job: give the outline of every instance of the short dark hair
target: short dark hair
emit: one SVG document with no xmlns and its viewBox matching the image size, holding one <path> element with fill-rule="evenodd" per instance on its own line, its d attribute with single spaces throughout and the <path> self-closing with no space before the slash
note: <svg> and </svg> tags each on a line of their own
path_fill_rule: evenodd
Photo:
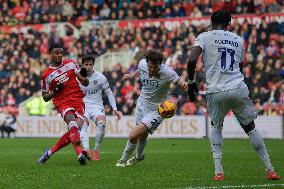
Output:
<svg viewBox="0 0 284 189">
<path fill-rule="evenodd" d="M 151 50 L 146 51 L 145 56 L 146 60 L 152 60 L 150 61 L 154 64 L 162 64 L 164 58 L 162 53 L 155 49 L 151 49 Z"/>
<path fill-rule="evenodd" d="M 211 19 L 212 25 L 221 25 L 225 27 L 227 27 L 230 23 L 232 18 L 231 14 L 223 10 L 218 10 L 216 11 L 212 14 Z"/>
<path fill-rule="evenodd" d="M 63 50 L 63 47 L 59 44 L 54 44 L 50 46 L 49 49 L 49 53 L 55 48 L 62 48 Z"/>
<path fill-rule="evenodd" d="M 82 63 L 83 65 L 85 61 L 92 60 L 94 65 L 95 60 L 95 57 L 93 55 L 89 54 L 85 55 L 84 55 L 82 59 Z"/>
</svg>

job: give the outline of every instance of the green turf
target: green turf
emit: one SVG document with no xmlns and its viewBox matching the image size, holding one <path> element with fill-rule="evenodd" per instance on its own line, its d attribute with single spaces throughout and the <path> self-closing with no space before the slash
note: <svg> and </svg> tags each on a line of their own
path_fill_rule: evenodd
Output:
<svg viewBox="0 0 284 189">
<path fill-rule="evenodd" d="M 210 180 L 214 173 L 210 147 L 208 139 L 202 139 L 198 140 L 190 139 L 151 139 L 148 144 L 145 151 L 146 155 L 144 161 L 132 167 L 121 168 L 115 167 L 115 163 L 120 156 L 127 139 L 105 139 L 102 148 L 101 160 L 96 162 L 90 162 L 85 166 L 80 166 L 71 146 L 61 150 L 50 159 L 49 159 L 45 165 L 36 165 L 36 161 L 42 153 L 44 148 L 50 146 L 56 142 L 56 139 L 0 139 L 0 188 L 91 188 L 181 188 L 203 186 L 253 185 L 270 184 L 278 184 L 278 186 L 268 188 L 284 188 L 284 179 L 277 181 L 267 181 L 264 176 L 263 166 L 247 140 L 224 140 L 223 165 L 225 172 L 225 181 L 218 182 Z M 284 140 L 265 140 L 273 163 L 280 176 L 284 177 Z"/>
</svg>

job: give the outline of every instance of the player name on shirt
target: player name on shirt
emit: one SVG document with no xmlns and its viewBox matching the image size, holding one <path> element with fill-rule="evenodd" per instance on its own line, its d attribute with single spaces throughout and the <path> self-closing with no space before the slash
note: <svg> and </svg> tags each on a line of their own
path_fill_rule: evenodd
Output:
<svg viewBox="0 0 284 189">
<path fill-rule="evenodd" d="M 216 39 L 215 42 L 217 44 L 228 44 L 232 46 L 237 47 L 239 46 L 238 42 L 234 41 L 226 40 L 220 40 Z"/>
</svg>

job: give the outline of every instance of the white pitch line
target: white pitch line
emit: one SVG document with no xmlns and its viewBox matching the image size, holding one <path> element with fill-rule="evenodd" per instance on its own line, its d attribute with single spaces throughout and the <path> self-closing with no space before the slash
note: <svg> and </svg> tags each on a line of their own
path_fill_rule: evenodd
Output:
<svg viewBox="0 0 284 189">
<path fill-rule="evenodd" d="M 235 185 L 219 186 L 208 186 L 192 187 L 187 187 L 182 189 L 219 189 L 236 188 L 258 188 L 267 187 L 265 188 L 283 186 L 284 189 L 284 184 L 259 184 L 257 185 Z"/>
</svg>

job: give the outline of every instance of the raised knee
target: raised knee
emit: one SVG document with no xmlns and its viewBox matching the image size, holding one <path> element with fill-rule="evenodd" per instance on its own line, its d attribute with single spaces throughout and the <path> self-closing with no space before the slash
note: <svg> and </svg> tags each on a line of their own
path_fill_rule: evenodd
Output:
<svg viewBox="0 0 284 189">
<path fill-rule="evenodd" d="M 251 122 L 248 124 L 247 125 L 241 124 L 242 127 L 245 132 L 245 133 L 249 133 L 251 131 L 255 128 L 255 124 L 253 120 L 252 122 Z"/>
</svg>

